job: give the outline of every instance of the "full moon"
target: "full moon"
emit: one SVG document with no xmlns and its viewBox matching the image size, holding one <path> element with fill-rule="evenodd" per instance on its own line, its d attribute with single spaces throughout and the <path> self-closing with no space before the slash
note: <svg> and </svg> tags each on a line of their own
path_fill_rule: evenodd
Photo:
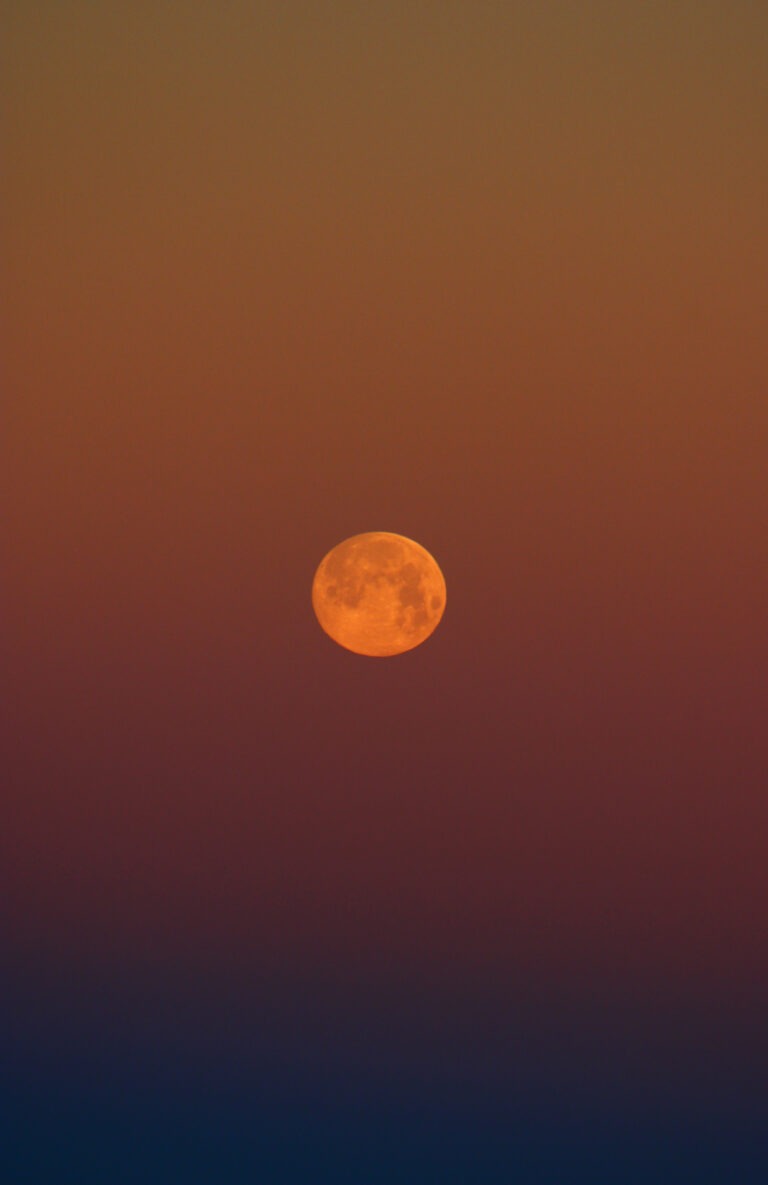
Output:
<svg viewBox="0 0 768 1185">
<path fill-rule="evenodd" d="M 312 603 L 320 625 L 328 635 L 342 647 L 359 654 L 379 657 L 396 655 L 418 646 L 434 631 L 442 616 L 446 602 L 445 580 L 437 562 L 422 546 L 407 537 L 387 532 L 369 532 L 353 536 L 339 543 L 322 560 L 315 574 L 312 589 Z"/>
</svg>

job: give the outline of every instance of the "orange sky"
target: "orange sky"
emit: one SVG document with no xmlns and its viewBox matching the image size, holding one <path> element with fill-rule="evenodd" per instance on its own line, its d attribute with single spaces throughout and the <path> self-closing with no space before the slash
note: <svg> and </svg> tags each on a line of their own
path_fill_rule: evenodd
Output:
<svg viewBox="0 0 768 1185">
<path fill-rule="evenodd" d="M 204 4 L 14 4 L 4 20 L 4 169 L 3 653 L 9 697 L 7 822 L 13 857 L 2 874 L 17 943 L 35 942 L 64 982 L 69 950 L 143 967 L 162 949 L 177 953 L 176 972 L 216 959 L 234 977 L 250 941 L 282 976 L 365 975 L 496 985 L 515 974 L 534 998 L 542 981 L 609 993 L 652 981 L 674 1014 L 673 980 L 717 998 L 725 1015 L 758 996 L 765 966 L 766 621 L 768 202 L 768 22 L 760 5 L 589 3 Z M 309 588 L 317 562 L 342 538 L 368 529 L 405 533 L 434 553 L 448 581 L 448 611 L 433 639 L 403 658 L 370 665 L 331 646 L 312 617 Z"/>
</svg>

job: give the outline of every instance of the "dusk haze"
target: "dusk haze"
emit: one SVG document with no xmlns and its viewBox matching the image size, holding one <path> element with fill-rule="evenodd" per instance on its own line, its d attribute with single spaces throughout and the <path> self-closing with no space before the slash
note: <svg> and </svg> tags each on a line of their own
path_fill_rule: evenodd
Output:
<svg viewBox="0 0 768 1185">
<path fill-rule="evenodd" d="M 2 258 L 0 617 L 0 1183 L 27 1185 L 766 1185 L 768 1164 L 768 4 L 744 0 L 472 2 L 251 0 L 8 2 L 0 15 Z M 320 570 L 333 548 L 370 533 L 369 550 Z"/>
</svg>

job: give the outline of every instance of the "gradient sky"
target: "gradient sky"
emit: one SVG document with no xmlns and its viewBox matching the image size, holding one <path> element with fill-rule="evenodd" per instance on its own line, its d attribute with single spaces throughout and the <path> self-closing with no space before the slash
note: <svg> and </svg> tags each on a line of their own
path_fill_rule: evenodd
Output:
<svg viewBox="0 0 768 1185">
<path fill-rule="evenodd" d="M 3 6 L 3 440 L 0 898 L 3 940 L 0 1165 L 8 1182 L 298 1183 L 765 1182 L 767 1178 L 768 950 L 768 529 L 768 8 L 743 0 L 384 3 L 40 3 Z M 429 642 L 395 659 L 363 659 L 332 644 L 313 618 L 309 587 L 319 559 L 342 538 L 369 529 L 408 534 L 434 553 L 448 581 L 448 610 Z"/>
</svg>

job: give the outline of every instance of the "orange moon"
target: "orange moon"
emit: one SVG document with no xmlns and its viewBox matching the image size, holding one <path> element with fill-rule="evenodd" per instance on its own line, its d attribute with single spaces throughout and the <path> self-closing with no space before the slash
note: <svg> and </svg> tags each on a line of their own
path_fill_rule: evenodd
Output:
<svg viewBox="0 0 768 1185">
<path fill-rule="evenodd" d="M 312 604 L 321 627 L 339 645 L 361 655 L 382 657 L 396 655 L 414 648 L 431 635 L 442 617 L 446 602 L 446 586 L 440 567 L 427 550 L 409 538 L 389 532 L 368 532 L 351 537 L 338 544 L 323 558 L 315 574 L 312 589 Z"/>
</svg>

